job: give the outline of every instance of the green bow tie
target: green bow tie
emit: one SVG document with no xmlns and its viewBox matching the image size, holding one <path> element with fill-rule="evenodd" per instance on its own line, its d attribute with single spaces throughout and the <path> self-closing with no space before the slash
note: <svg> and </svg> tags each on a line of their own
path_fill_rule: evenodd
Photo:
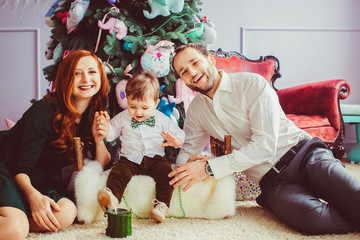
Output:
<svg viewBox="0 0 360 240">
<path fill-rule="evenodd" d="M 153 116 L 143 121 L 139 122 L 137 121 L 133 118 L 132 118 L 131 122 L 131 126 L 134 130 L 135 129 L 139 126 L 145 124 L 143 125 L 147 125 L 151 127 L 155 127 L 155 117 Z"/>
</svg>

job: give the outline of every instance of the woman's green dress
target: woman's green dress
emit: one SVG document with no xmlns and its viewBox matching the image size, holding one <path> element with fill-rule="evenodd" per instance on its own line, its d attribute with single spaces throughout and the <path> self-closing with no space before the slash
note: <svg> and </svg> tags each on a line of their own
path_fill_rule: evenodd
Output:
<svg viewBox="0 0 360 240">
<path fill-rule="evenodd" d="M 23 173 L 28 175 L 33 186 L 43 194 L 47 195 L 57 201 L 64 196 L 66 187 L 62 183 L 62 169 L 75 163 L 54 147 L 50 142 L 58 137 L 52 127 L 52 119 L 57 107 L 56 101 L 49 99 L 43 99 L 33 104 L 23 115 L 13 128 L 7 131 L 0 131 L 0 206 L 10 206 L 18 208 L 29 214 L 29 206 L 20 192 L 16 187 L 13 177 L 17 174 Z M 85 140 L 85 147 L 93 157 L 95 149 L 91 132 L 92 120 L 89 108 L 83 115 L 80 123 L 76 125 L 77 136 L 80 136 L 83 141 Z"/>
</svg>

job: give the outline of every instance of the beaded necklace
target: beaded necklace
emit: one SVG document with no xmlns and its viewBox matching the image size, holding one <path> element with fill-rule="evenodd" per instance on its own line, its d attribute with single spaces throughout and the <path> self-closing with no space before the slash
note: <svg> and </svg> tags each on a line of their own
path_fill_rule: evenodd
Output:
<svg viewBox="0 0 360 240">
<path fill-rule="evenodd" d="M 186 216 L 182 203 L 181 192 L 181 188 L 180 186 L 178 187 L 179 201 L 180 206 L 183 216 L 167 216 L 165 217 L 169 218 L 184 219 Z M 134 212 L 132 210 L 132 214 L 138 218 L 141 219 L 150 219 L 150 217 L 142 217 L 138 215 Z M 122 200 L 123 198 L 125 204 L 128 209 L 131 209 L 125 198 L 124 194 L 122 197 Z"/>
</svg>

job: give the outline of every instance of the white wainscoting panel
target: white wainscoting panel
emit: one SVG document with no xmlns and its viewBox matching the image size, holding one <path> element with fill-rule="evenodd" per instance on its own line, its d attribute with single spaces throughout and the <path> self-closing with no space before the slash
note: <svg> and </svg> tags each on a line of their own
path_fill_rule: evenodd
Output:
<svg viewBox="0 0 360 240">
<path fill-rule="evenodd" d="M 273 55 L 279 59 L 280 63 L 280 71 L 282 74 L 282 78 L 278 80 L 276 85 L 278 89 L 294 86 L 299 84 L 325 80 L 341 78 L 347 80 L 351 85 L 358 82 L 360 77 L 360 29 L 312 29 L 270 28 L 252 28 L 242 27 L 240 33 L 240 51 L 247 57 L 251 59 L 256 59 L 260 56 Z M 360 104 L 360 94 L 351 94 L 345 102 L 350 99 L 355 103 Z"/>
<path fill-rule="evenodd" d="M 39 48 L 39 29 L 0 29 L 0 54 L 1 58 L 0 71 L 0 87 L 1 91 L 0 98 L 0 131 L 6 128 L 4 118 L 8 118 L 14 121 L 19 120 L 22 115 L 31 105 L 30 101 L 33 99 L 39 99 L 40 95 Z"/>
</svg>

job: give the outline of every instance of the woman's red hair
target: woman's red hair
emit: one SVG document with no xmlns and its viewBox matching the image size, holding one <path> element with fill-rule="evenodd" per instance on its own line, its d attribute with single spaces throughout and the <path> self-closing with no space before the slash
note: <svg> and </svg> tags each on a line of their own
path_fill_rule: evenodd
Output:
<svg viewBox="0 0 360 240">
<path fill-rule="evenodd" d="M 105 111 L 107 103 L 107 95 L 109 87 L 107 76 L 101 61 L 93 52 L 86 50 L 75 50 L 65 57 L 59 65 L 54 83 L 55 88 L 55 92 L 50 95 L 56 100 L 58 107 L 53 119 L 52 124 L 54 130 L 59 136 L 59 138 L 52 142 L 54 146 L 67 155 L 71 159 L 73 159 L 73 138 L 76 133 L 75 120 L 80 116 L 75 106 L 75 100 L 72 94 L 74 84 L 75 72 L 78 63 L 81 58 L 89 56 L 93 57 L 97 63 L 101 81 L 101 85 L 98 93 L 93 96 L 89 106 L 91 107 L 93 115 L 97 111 Z M 90 131 L 89 135 L 92 139 L 92 134 Z"/>
</svg>

